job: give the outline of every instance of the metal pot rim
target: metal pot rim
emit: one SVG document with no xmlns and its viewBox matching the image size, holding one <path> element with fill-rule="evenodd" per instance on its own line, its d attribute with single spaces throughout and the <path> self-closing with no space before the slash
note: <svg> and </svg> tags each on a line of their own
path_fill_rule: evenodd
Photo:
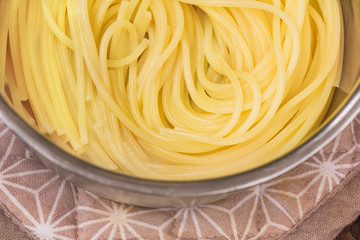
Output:
<svg viewBox="0 0 360 240">
<path fill-rule="evenodd" d="M 225 194 L 256 185 L 272 179 L 296 167 L 314 154 L 327 144 L 337 135 L 354 119 L 358 112 L 360 105 L 360 86 L 357 87 L 346 103 L 333 118 L 314 135 L 297 148 L 274 161 L 258 168 L 246 172 L 224 177 L 214 179 L 183 182 L 162 181 L 141 179 L 104 170 L 88 163 L 64 151 L 52 143 L 46 138 L 36 131 L 20 118 L 0 95 L 0 117 L 7 125 L 11 129 L 27 143 L 32 148 L 54 164 L 70 173 L 78 176 L 86 180 L 94 181 L 101 185 L 112 188 L 130 192 L 176 198 L 187 198 Z"/>
</svg>

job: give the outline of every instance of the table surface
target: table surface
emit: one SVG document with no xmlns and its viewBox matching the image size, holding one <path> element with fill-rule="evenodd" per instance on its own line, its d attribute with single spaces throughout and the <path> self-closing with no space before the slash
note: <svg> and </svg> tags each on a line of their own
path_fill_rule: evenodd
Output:
<svg viewBox="0 0 360 240">
<path fill-rule="evenodd" d="M 355 221 L 346 227 L 344 229 L 337 237 L 335 240 L 356 240 L 360 239 L 360 215 Z"/>
</svg>

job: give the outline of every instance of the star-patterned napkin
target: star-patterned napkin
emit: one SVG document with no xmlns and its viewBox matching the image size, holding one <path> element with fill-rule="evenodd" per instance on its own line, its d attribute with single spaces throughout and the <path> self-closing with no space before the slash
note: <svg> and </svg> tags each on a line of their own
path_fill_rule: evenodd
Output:
<svg viewBox="0 0 360 240">
<path fill-rule="evenodd" d="M 327 207 L 333 205 L 336 198 L 332 199 L 336 192 L 346 191 L 345 185 L 356 175 L 360 168 L 360 116 L 357 117 L 336 139 L 314 156 L 293 170 L 271 181 L 242 191 L 224 200 L 206 205 L 182 208 L 147 209 L 106 200 L 62 180 L 50 170 L 46 168 L 4 124 L 0 122 L 0 205 L 14 221 L 32 237 L 40 239 L 74 239 L 78 240 L 101 239 L 279 239 L 283 238 L 296 239 L 300 236 L 304 237 L 314 228 L 318 233 L 328 226 L 329 234 L 321 235 L 313 234 L 311 239 L 325 239 L 339 229 L 335 228 L 350 222 L 358 213 L 341 218 L 346 212 L 352 210 L 347 205 L 332 207 L 330 211 Z M 328 217 L 324 220 L 316 214 L 323 208 Z M 331 227 L 327 220 L 334 216 L 334 223 Z M 317 224 L 308 226 L 317 217 Z"/>
</svg>

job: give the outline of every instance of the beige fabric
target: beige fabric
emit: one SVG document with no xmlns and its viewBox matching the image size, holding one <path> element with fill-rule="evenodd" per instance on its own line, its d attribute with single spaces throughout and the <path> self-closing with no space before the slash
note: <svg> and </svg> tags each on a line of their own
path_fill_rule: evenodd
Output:
<svg viewBox="0 0 360 240">
<path fill-rule="evenodd" d="M 322 239 L 326 240 L 335 238 L 345 226 L 357 218 L 360 214 L 360 200 L 359 196 L 360 182 L 360 175 L 359 173 L 355 176 L 351 176 L 345 186 L 339 192 L 333 191 L 337 193 L 333 197 L 327 200 L 324 205 L 310 215 L 305 221 L 280 239 L 284 240 L 313 239 Z M 19 228 L 4 212 L 0 210 L 0 239 L 13 240 L 23 239 L 24 240 L 32 239 L 25 234 L 22 229 Z M 334 216 L 333 212 L 339 214 Z M 340 214 L 338 213 L 340 208 Z"/>
<path fill-rule="evenodd" d="M 347 225 L 354 221 L 360 214 L 360 179 L 359 166 L 352 173 L 348 175 L 346 180 L 333 191 L 319 208 L 314 208 L 314 211 L 300 224 L 295 227 L 281 238 L 283 240 L 312 239 L 317 240 L 326 240 L 335 238 L 343 229 Z"/>
<path fill-rule="evenodd" d="M 227 199 L 208 205 L 177 209 L 147 209 L 117 203 L 103 199 L 63 181 L 52 172 L 47 169 L 24 147 L 23 143 L 8 130 L 5 125 L 0 123 L 0 201 L 22 228 L 42 239 L 150 239 L 310 239 L 330 239 L 336 236 L 341 229 L 359 215 L 360 205 L 359 195 L 360 175 L 356 176 L 360 167 L 360 121 L 358 117 L 330 144 L 310 159 L 295 169 L 274 180 L 243 191 Z"/>
</svg>

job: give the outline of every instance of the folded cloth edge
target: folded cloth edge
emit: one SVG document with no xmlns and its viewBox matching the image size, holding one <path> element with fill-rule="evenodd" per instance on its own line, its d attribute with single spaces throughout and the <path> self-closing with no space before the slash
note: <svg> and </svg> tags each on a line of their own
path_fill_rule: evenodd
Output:
<svg viewBox="0 0 360 240">
<path fill-rule="evenodd" d="M 8 218 L 6 219 L 10 222 L 6 224 L 10 224 L 14 225 L 9 228 L 5 229 L 1 229 L 0 227 L 0 239 L 5 239 L 3 238 L 5 235 L 7 236 L 11 234 L 17 236 L 22 235 L 22 237 L 27 236 L 29 240 L 30 239 L 37 239 L 37 237 L 32 234 L 31 231 L 27 230 L 19 220 L 7 209 L 5 205 L 3 205 L 0 201 L 0 215 L 3 215 L 0 217 Z M 11 232 L 9 231 L 14 231 L 15 229 L 16 233 L 15 232 Z M 11 239 L 6 239 L 9 240 Z M 1 226 L 1 222 L 0 224 Z"/>
<path fill-rule="evenodd" d="M 324 214 L 329 218 L 329 209 L 331 209 L 330 205 L 334 202 L 336 202 L 348 195 L 352 195 L 351 189 L 359 185 L 360 190 L 360 165 L 350 171 L 342 182 L 338 185 L 313 208 L 303 219 L 293 226 L 293 228 L 281 236 L 279 239 L 284 240 L 302 239 L 323 240 L 334 239 L 346 226 L 354 221 L 360 215 L 360 199 L 357 208 L 354 205 L 345 209 L 346 203 L 344 203 L 344 207 L 341 212 L 341 216 L 347 216 L 347 219 L 342 222 L 337 222 L 337 225 L 326 222 L 320 223 L 321 219 L 324 219 Z M 316 226 L 316 231 L 309 231 L 309 226 Z"/>
</svg>

